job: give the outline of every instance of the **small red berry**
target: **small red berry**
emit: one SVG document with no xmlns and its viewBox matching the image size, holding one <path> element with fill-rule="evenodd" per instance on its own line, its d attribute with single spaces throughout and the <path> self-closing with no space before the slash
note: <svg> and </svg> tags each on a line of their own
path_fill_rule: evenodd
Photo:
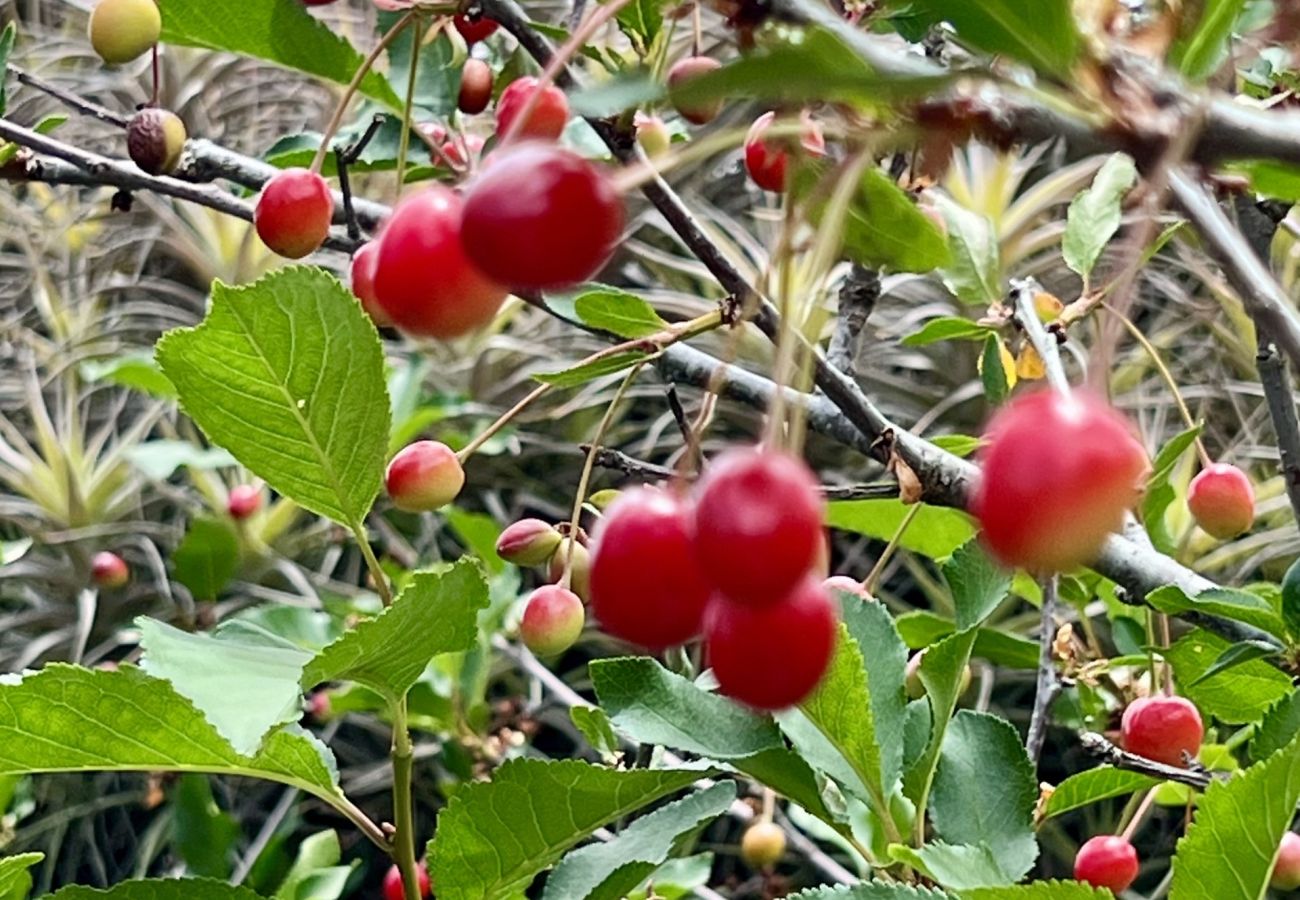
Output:
<svg viewBox="0 0 1300 900">
<path fill-rule="evenodd" d="M 560 532 L 544 521 L 532 517 L 514 522 L 502 531 L 496 544 L 496 552 L 504 561 L 520 566 L 539 566 L 549 562 L 561 544 L 562 538 Z"/>
<path fill-rule="evenodd" d="M 761 188 L 775 192 L 784 192 L 788 185 L 789 165 L 792 151 L 787 142 L 764 137 L 775 119 L 775 113 L 768 112 L 758 118 L 750 128 L 744 144 L 746 168 L 752 180 Z M 803 128 L 800 145 L 808 155 L 819 157 L 825 155 L 825 144 L 821 129 L 806 113 L 802 116 Z"/>
<path fill-rule="evenodd" d="M 838 626 L 834 605 L 817 580 L 807 577 L 777 602 L 759 606 L 733 602 L 720 594 L 713 596 L 705 615 L 704 632 L 706 656 L 723 694 L 759 710 L 777 710 L 795 705 L 806 699 L 817 687 L 834 653 Z"/>
<path fill-rule="evenodd" d="M 810 572 L 825 541 L 822 525 L 823 505 L 816 479 L 803 461 L 784 453 L 752 448 L 739 448 L 728 451 L 712 461 L 697 486 L 694 526 L 695 548 L 701 568 L 717 588 L 737 603 L 761 604 L 778 601 Z"/>
<path fill-rule="evenodd" d="M 328 185 L 320 175 L 303 168 L 291 168 L 278 173 L 265 184 L 255 206 L 254 223 L 259 237 L 274 252 L 289 259 L 300 259 L 319 249 L 328 235 L 334 209 L 332 196 Z"/>
<path fill-rule="evenodd" d="M 550 83 L 542 90 L 537 100 L 533 103 L 533 96 L 538 92 L 539 80 L 532 76 L 523 76 L 510 83 L 498 99 L 496 109 L 497 133 L 502 140 L 509 135 L 513 141 L 528 138 L 551 141 L 557 140 L 563 132 L 568 121 L 570 113 L 567 98 L 559 88 Z M 531 109 L 526 120 L 516 127 L 515 122 L 531 104 Z"/>
<path fill-rule="evenodd" d="M 481 59 L 469 58 L 462 68 L 461 82 L 458 95 L 458 109 L 464 114 L 476 114 L 485 110 L 491 101 L 493 82 L 493 74 L 489 65 Z"/>
<path fill-rule="evenodd" d="M 242 484 L 234 487 L 229 491 L 227 502 L 227 512 L 234 520 L 246 520 L 261 508 L 263 498 L 262 493 L 256 486 L 248 484 Z"/>
<path fill-rule="evenodd" d="M 580 542 L 573 545 L 569 588 L 585 601 L 589 599 L 592 567 L 590 550 Z M 570 553 L 570 540 L 564 537 L 550 559 L 547 572 L 548 580 L 557 584 L 562 578 Z"/>
<path fill-rule="evenodd" d="M 711 588 L 696 562 L 691 543 L 691 512 L 687 503 L 670 492 L 642 486 L 622 493 L 610 506 L 595 531 L 591 578 L 593 615 L 604 632 L 656 652 L 685 642 L 699 635 Z"/>
<path fill-rule="evenodd" d="M 424 512 L 436 510 L 450 503 L 458 496 L 464 485 L 465 474 L 460 462 L 453 451 L 443 443 L 425 440 L 410 444 L 397 453 L 386 468 L 385 482 L 387 493 L 397 508 L 411 512 Z"/>
<path fill-rule="evenodd" d="M 668 71 L 667 82 L 670 89 L 676 88 L 692 79 L 721 68 L 721 63 L 709 57 L 699 56 L 690 56 L 677 61 Z M 674 107 L 681 116 L 689 122 L 698 125 L 706 124 L 716 118 L 722 110 L 724 102 L 721 98 L 712 101 L 689 103 L 674 101 Z"/>
<path fill-rule="evenodd" d="M 330 692 L 326 689 L 321 689 L 311 694 L 308 698 L 308 711 L 313 718 L 319 721 L 327 721 L 331 714 L 331 705 Z"/>
<path fill-rule="evenodd" d="M 91 578 L 98 587 L 106 589 L 118 589 L 124 587 L 130 579 L 130 573 L 127 564 L 121 557 L 114 553 L 102 550 L 93 557 L 91 567 Z"/>
<path fill-rule="evenodd" d="M 454 26 L 469 45 L 486 40 L 499 29 L 499 22 L 482 15 L 471 17 L 464 14 L 456 14 L 453 19 Z"/>
<path fill-rule="evenodd" d="M 1199 712 L 1192 702 L 1183 697 L 1158 695 L 1133 701 L 1125 710 L 1121 722 L 1122 744 L 1129 752 L 1173 766 L 1185 766 L 1184 753 L 1194 759 L 1198 753 L 1204 736 L 1203 722 Z"/>
<path fill-rule="evenodd" d="M 372 240 L 359 248 L 352 257 L 350 268 L 351 290 L 360 302 L 364 310 L 378 327 L 392 326 L 392 321 L 378 301 L 374 285 L 378 261 L 380 246 L 378 240 Z"/>
<path fill-rule="evenodd" d="M 749 866 L 756 869 L 766 869 L 780 861 L 786 851 L 786 838 L 784 830 L 772 821 L 753 823 L 743 834 L 741 844 L 741 855 Z"/>
<path fill-rule="evenodd" d="M 1074 876 L 1076 880 L 1085 882 L 1099 888 L 1107 888 L 1117 894 L 1127 889 L 1137 877 L 1139 864 L 1136 852 L 1131 843 L 1123 837 L 1108 835 L 1091 837 L 1080 849 L 1074 863 Z"/>
<path fill-rule="evenodd" d="M 469 156 L 476 160 L 480 157 L 486 141 L 478 135 L 464 134 L 459 140 L 449 139 L 442 144 L 441 148 L 443 156 L 453 165 L 463 167 L 468 163 L 463 149 L 468 151 Z M 437 164 L 441 164 L 443 160 L 434 158 Z"/>
<path fill-rule="evenodd" d="M 1003 564 L 1039 572 L 1068 571 L 1094 560 L 1108 536 L 1122 525 L 1123 516 L 1138 497 L 1141 479 L 1147 468 L 1146 453 L 1133 436 L 1127 421 L 1097 396 L 1079 390 L 1066 397 L 1049 390 L 1037 390 L 1014 398 L 994 417 L 988 429 L 988 442 L 981 455 L 982 473 L 972 496 L 971 510 L 981 523 L 984 543 Z"/>
<path fill-rule="evenodd" d="M 570 151 L 552 145 L 530 142 L 495 153 L 468 189 L 465 202 L 462 235 L 468 257 L 489 277 L 516 290 L 552 290 L 572 286 L 594 276 L 611 257 L 622 234 L 624 219 L 621 198 L 610 181 L 595 165 Z"/>
<path fill-rule="evenodd" d="M 1212 536 L 1224 540 L 1232 538 L 1248 530 L 1254 522 L 1254 489 L 1248 477 L 1240 468 L 1229 464 L 1217 463 L 1208 466 L 1194 477 L 1189 486 L 1187 498 L 1188 507 L 1199 526 Z"/>
<path fill-rule="evenodd" d="M 1283 836 L 1280 843 L 1270 882 L 1271 888 L 1281 891 L 1292 891 L 1300 888 L 1300 835 L 1288 830 Z"/>
<path fill-rule="evenodd" d="M 405 893 L 400 870 L 395 864 L 386 874 L 383 883 L 384 900 L 405 900 Z M 421 899 L 429 897 L 431 892 L 431 884 L 426 865 L 423 861 L 417 864 L 417 883 Z"/>
<path fill-rule="evenodd" d="M 574 645 L 581 634 L 585 620 L 585 612 L 582 601 L 575 593 L 558 585 L 544 585 L 533 592 L 527 600 L 520 626 L 521 638 L 530 651 L 542 658 L 558 656 Z"/>
<path fill-rule="evenodd" d="M 408 333 L 442 339 L 455 338 L 488 324 L 495 316 L 508 292 L 490 279 L 468 260 L 462 240 L 462 201 L 459 195 L 443 185 L 430 185 L 407 196 L 397 205 L 382 234 L 374 282 L 375 298 L 394 324 Z"/>
</svg>

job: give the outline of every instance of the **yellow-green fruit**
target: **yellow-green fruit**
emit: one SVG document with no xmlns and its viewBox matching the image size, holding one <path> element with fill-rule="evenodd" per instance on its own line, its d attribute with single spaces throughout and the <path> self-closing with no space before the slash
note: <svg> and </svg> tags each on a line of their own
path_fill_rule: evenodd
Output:
<svg viewBox="0 0 1300 900">
<path fill-rule="evenodd" d="M 138 58 L 156 44 L 161 34 L 161 16 L 155 0 L 100 0 L 91 13 L 89 28 L 89 37 L 94 50 L 108 64 L 122 64 Z"/>
<path fill-rule="evenodd" d="M 175 170 L 181 158 L 187 137 L 186 129 L 180 118 L 170 111 L 156 108 L 146 108 L 137 113 L 130 121 L 127 131 L 127 145 L 129 155 L 139 168 L 152 175 L 169 174 Z"/>
<path fill-rule="evenodd" d="M 776 864 L 783 856 L 786 848 L 786 838 L 783 830 L 772 821 L 755 823 L 746 830 L 742 838 L 741 847 L 742 856 L 752 868 L 763 869 Z"/>
</svg>

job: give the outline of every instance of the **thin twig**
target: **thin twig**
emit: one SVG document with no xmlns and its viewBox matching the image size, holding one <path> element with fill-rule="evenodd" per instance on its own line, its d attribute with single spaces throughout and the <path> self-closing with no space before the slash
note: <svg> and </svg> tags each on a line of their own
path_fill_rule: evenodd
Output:
<svg viewBox="0 0 1300 900">
<path fill-rule="evenodd" d="M 1300 425 L 1285 363 L 1278 355 L 1264 330 L 1257 327 L 1259 342 L 1257 366 L 1266 401 L 1276 433 L 1280 459 L 1280 470 L 1293 513 L 1300 523 Z"/>
<path fill-rule="evenodd" d="M 1050 707 L 1062 690 L 1062 684 L 1056 669 L 1053 652 L 1056 630 L 1055 615 L 1058 597 L 1059 577 L 1054 575 L 1044 581 L 1039 642 L 1039 655 L 1036 693 L 1026 740 L 1026 752 L 1035 765 L 1040 757 L 1050 720 Z"/>
<path fill-rule="evenodd" d="M 1228 773 L 1213 775 L 1205 770 L 1172 766 L 1128 752 L 1117 746 L 1099 733 L 1085 732 L 1080 737 L 1080 745 L 1089 753 L 1118 768 L 1141 773 L 1160 779 L 1174 781 L 1201 789 L 1208 787 L 1217 777 L 1228 778 Z"/>
<path fill-rule="evenodd" d="M 1069 394 L 1070 386 L 1060 357 L 1057 337 L 1044 327 L 1039 317 L 1035 304 L 1035 295 L 1042 290 L 1033 278 L 1012 280 L 1011 291 L 1017 319 L 1043 363 L 1049 383 L 1059 392 Z"/>
</svg>

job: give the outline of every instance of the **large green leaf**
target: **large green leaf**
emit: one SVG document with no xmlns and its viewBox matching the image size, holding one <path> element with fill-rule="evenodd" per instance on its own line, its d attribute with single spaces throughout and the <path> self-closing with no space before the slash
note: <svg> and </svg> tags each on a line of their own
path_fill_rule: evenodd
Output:
<svg viewBox="0 0 1300 900">
<path fill-rule="evenodd" d="M 1114 895 L 1107 889 L 1099 888 L 1077 881 L 1067 881 L 1045 880 L 1028 884 L 964 890 L 960 893 L 961 900 L 1111 900 Z"/>
<path fill-rule="evenodd" d="M 1067 215 L 1067 225 L 1062 241 L 1062 253 L 1068 267 L 1087 280 L 1104 249 L 1119 228 L 1121 217 L 1121 201 L 1137 180 L 1137 171 L 1132 159 L 1126 155 L 1117 153 L 1108 158 L 1096 175 L 1091 186 L 1078 194 L 1071 203 Z"/>
<path fill-rule="evenodd" d="M 1226 588 L 1212 588 L 1191 597 L 1174 585 L 1166 585 L 1148 594 L 1147 602 L 1157 610 L 1172 614 L 1194 611 L 1235 620 L 1265 630 L 1282 640 L 1286 639 L 1287 629 L 1278 608 L 1267 599 L 1249 591 Z"/>
<path fill-rule="evenodd" d="M 1045 807 L 1044 817 L 1053 817 L 1096 802 L 1126 795 L 1153 787 L 1160 783 L 1157 779 L 1135 772 L 1119 769 L 1109 766 L 1102 766 L 1069 776 L 1055 788 Z"/>
<path fill-rule="evenodd" d="M 247 888 L 209 879 L 186 878 L 182 879 L 154 879 L 123 882 L 108 889 L 99 889 L 76 885 L 65 887 L 47 896 L 46 900 L 262 900 L 259 895 Z"/>
<path fill-rule="evenodd" d="M 218 806 L 213 795 L 211 777 L 202 774 L 188 773 L 181 776 L 169 792 L 171 807 L 171 831 L 172 847 L 184 862 L 189 875 L 225 879 L 230 877 L 232 860 L 241 832 L 238 821 Z"/>
<path fill-rule="evenodd" d="M 954 845 L 941 841 L 933 841 L 917 849 L 892 844 L 889 849 L 891 858 L 912 866 L 937 883 L 964 896 L 967 890 L 982 887 L 1011 885 L 1018 877 L 1004 870 L 999 863 L 998 856 L 986 843 Z"/>
<path fill-rule="evenodd" d="M 944 282 L 956 297 L 966 303 L 987 304 L 1000 299 L 1002 292 L 1001 269 L 997 236 L 993 223 L 985 216 L 968 210 L 940 193 L 934 198 L 948 228 L 948 242 L 951 260 L 943 271 Z"/>
<path fill-rule="evenodd" d="M 574 301 L 575 312 L 587 326 L 609 332 L 623 338 L 637 338 L 646 337 L 662 331 L 669 326 L 649 303 L 632 293 L 616 288 L 601 286 L 577 295 Z"/>
<path fill-rule="evenodd" d="M 277 271 L 248 286 L 234 288 L 214 282 L 210 311 L 200 326 L 169 332 L 158 342 L 157 355 L 164 371 L 176 386 L 184 409 L 216 444 L 223 446 L 276 490 L 309 510 L 351 526 L 364 519 L 380 487 L 389 431 L 389 411 L 382 347 L 372 322 L 349 291 L 323 269 L 294 266 Z"/>
<path fill-rule="evenodd" d="M 1193 821 L 1178 844 L 1173 862 L 1170 900 L 1263 900 L 1280 840 L 1291 824 L 1300 798 L 1300 739 L 1263 761 L 1225 781 L 1216 781 L 1209 786 L 1197 806 Z"/>
<path fill-rule="evenodd" d="M 955 710 L 975 636 L 974 629 L 955 633 L 927 649 L 918 673 L 932 710 L 932 726 L 928 744 L 919 759 L 906 773 L 904 779 L 904 794 L 923 810 L 930 792 L 947 728 Z"/>
<path fill-rule="evenodd" d="M 708 770 L 613 770 L 576 761 L 551 762 L 532 759 L 515 759 L 498 768 L 491 781 L 473 784 L 459 790 L 439 815 L 435 836 L 428 848 L 432 878 L 438 886 L 439 900 L 494 900 L 517 897 L 539 872 L 555 864 L 566 851 L 591 835 L 598 828 L 713 773 Z"/>
<path fill-rule="evenodd" d="M 42 861 L 44 857 L 44 853 L 30 852 L 0 859 L 0 900 L 27 900 L 32 886 L 32 877 L 29 871 L 31 867 Z"/>
<path fill-rule="evenodd" d="M 175 579 L 189 589 L 195 598 L 203 600 L 214 600 L 238 570 L 240 555 L 238 538 L 230 522 L 211 518 L 200 518 L 191 522 L 184 539 L 172 554 Z"/>
<path fill-rule="evenodd" d="M 903 884 L 872 881 L 851 886 L 839 885 L 814 888 L 789 895 L 787 900 L 949 900 L 953 895 L 929 888 L 918 888 Z"/>
<path fill-rule="evenodd" d="M 980 625 L 1006 597 L 1012 583 L 1012 573 L 998 565 L 982 548 L 977 540 L 973 539 L 956 550 L 943 565 L 942 571 L 953 595 L 957 630 L 963 630 Z"/>
<path fill-rule="evenodd" d="M 850 205 L 844 223 L 844 248 L 846 255 L 862 265 L 891 272 L 908 273 L 925 273 L 948 264 L 950 255 L 945 237 L 909 196 L 886 173 L 872 166 L 866 170 Z"/>
<path fill-rule="evenodd" d="M 160 0 L 163 22 L 162 42 L 230 52 L 262 59 L 342 84 L 350 82 L 363 61 L 363 56 L 335 31 L 308 15 L 299 0 Z M 361 92 L 395 109 L 401 109 L 399 98 L 378 73 L 371 72 L 361 81 Z"/>
<path fill-rule="evenodd" d="M 1245 0 L 1205 0 L 1191 9 L 1200 9 L 1193 28 L 1173 46 L 1170 56 L 1184 75 L 1194 81 L 1203 81 L 1215 73 L 1226 59 L 1234 25 L 1240 13 L 1246 4 Z"/>
<path fill-rule="evenodd" d="M 489 593 L 485 575 L 478 561 L 467 557 L 442 570 L 416 573 L 390 607 L 373 619 L 361 623 L 326 648 L 308 663 L 301 679 L 305 688 L 327 681 L 343 680 L 357 682 L 395 701 L 406 693 L 421 675 L 430 661 L 439 654 L 469 650 L 476 645 L 478 613 L 488 605 Z"/>
<path fill-rule="evenodd" d="M 736 796 L 735 784 L 722 782 L 672 803 L 636 820 L 608 843 L 595 843 L 569 853 L 548 877 L 543 900 L 621 900 L 649 874 L 682 848 L 684 844 L 704 826 L 727 810 Z"/>
<path fill-rule="evenodd" d="M 1229 724 L 1244 724 L 1257 721 L 1276 703 L 1292 691 L 1291 680 L 1279 670 L 1260 660 L 1250 661 L 1202 681 L 1197 680 L 1231 645 L 1224 639 L 1203 630 L 1195 630 L 1180 639 L 1165 652 L 1183 693 L 1205 712 Z"/>
<path fill-rule="evenodd" d="M 934 559 L 947 557 L 976 533 L 970 518 L 961 511 L 922 504 L 899 543 L 902 547 Z M 830 527 L 854 532 L 887 541 L 894 535 L 912 507 L 896 499 L 870 499 L 850 501 L 834 501 L 828 504 L 827 523 Z"/>
<path fill-rule="evenodd" d="M 1255 761 L 1263 760 L 1291 743 L 1300 733 L 1300 691 L 1293 690 L 1269 708 L 1256 728 L 1250 744 L 1250 756 Z"/>
<path fill-rule="evenodd" d="M 990 53 L 1007 55 L 1029 64 L 1039 71 L 1063 78 L 1067 77 L 1080 51 L 1081 41 L 1074 22 L 1071 0 L 943 0 L 919 0 L 917 5 L 953 25 L 961 41 Z"/>
</svg>

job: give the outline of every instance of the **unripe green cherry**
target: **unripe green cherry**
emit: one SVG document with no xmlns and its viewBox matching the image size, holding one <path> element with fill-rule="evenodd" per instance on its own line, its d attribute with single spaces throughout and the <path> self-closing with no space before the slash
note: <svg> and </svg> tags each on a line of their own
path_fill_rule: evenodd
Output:
<svg viewBox="0 0 1300 900">
<path fill-rule="evenodd" d="M 562 541 L 562 536 L 553 526 L 539 519 L 527 518 L 513 523 L 503 530 L 496 544 L 496 552 L 503 560 L 518 566 L 538 566 L 548 563 L 555 554 Z"/>
<path fill-rule="evenodd" d="M 590 598 L 591 558 L 587 547 L 580 543 L 576 543 L 573 548 L 573 557 L 570 581 L 570 588 L 585 601 Z M 548 574 L 550 581 L 557 582 L 561 579 L 569 552 L 570 539 L 563 538 L 550 560 Z"/>
<path fill-rule="evenodd" d="M 155 0 L 100 0 L 91 13 L 89 24 L 89 39 L 96 53 L 108 64 L 122 64 L 135 59 L 151 49 L 158 42 L 161 32 L 161 15 Z"/>
<path fill-rule="evenodd" d="M 647 156 L 652 158 L 660 156 L 668 152 L 671 144 L 671 134 L 665 122 L 659 116 L 647 115 L 637 113 L 635 119 L 636 139 Z"/>
<path fill-rule="evenodd" d="M 453 451 L 443 443 L 425 440 L 412 443 L 397 453 L 389 464 L 385 477 L 386 490 L 396 507 L 407 512 L 424 512 L 436 510 L 452 502 L 459 494 L 464 485 L 465 474 L 460 462 Z"/>
<path fill-rule="evenodd" d="M 1300 889 L 1300 835 L 1288 830 L 1282 837 L 1270 882 L 1271 887 L 1279 891 L 1292 891 Z"/>
<path fill-rule="evenodd" d="M 765 869 L 776 864 L 783 857 L 786 847 L 786 835 L 781 827 L 770 821 L 752 824 L 742 836 L 741 853 L 747 864 L 756 869 Z"/>
<path fill-rule="evenodd" d="M 571 648 L 581 634 L 585 621 L 585 610 L 581 599 L 572 591 L 556 585 L 545 585 L 532 593 L 528 599 L 520 625 L 520 635 L 526 646 L 536 655 L 543 658 L 557 656 Z"/>
<path fill-rule="evenodd" d="M 187 137 L 186 129 L 180 118 L 170 111 L 153 107 L 141 110 L 132 117 L 127 128 L 127 146 L 129 156 L 140 169 L 151 175 L 169 174 L 175 170 L 180 161 Z"/>
</svg>

